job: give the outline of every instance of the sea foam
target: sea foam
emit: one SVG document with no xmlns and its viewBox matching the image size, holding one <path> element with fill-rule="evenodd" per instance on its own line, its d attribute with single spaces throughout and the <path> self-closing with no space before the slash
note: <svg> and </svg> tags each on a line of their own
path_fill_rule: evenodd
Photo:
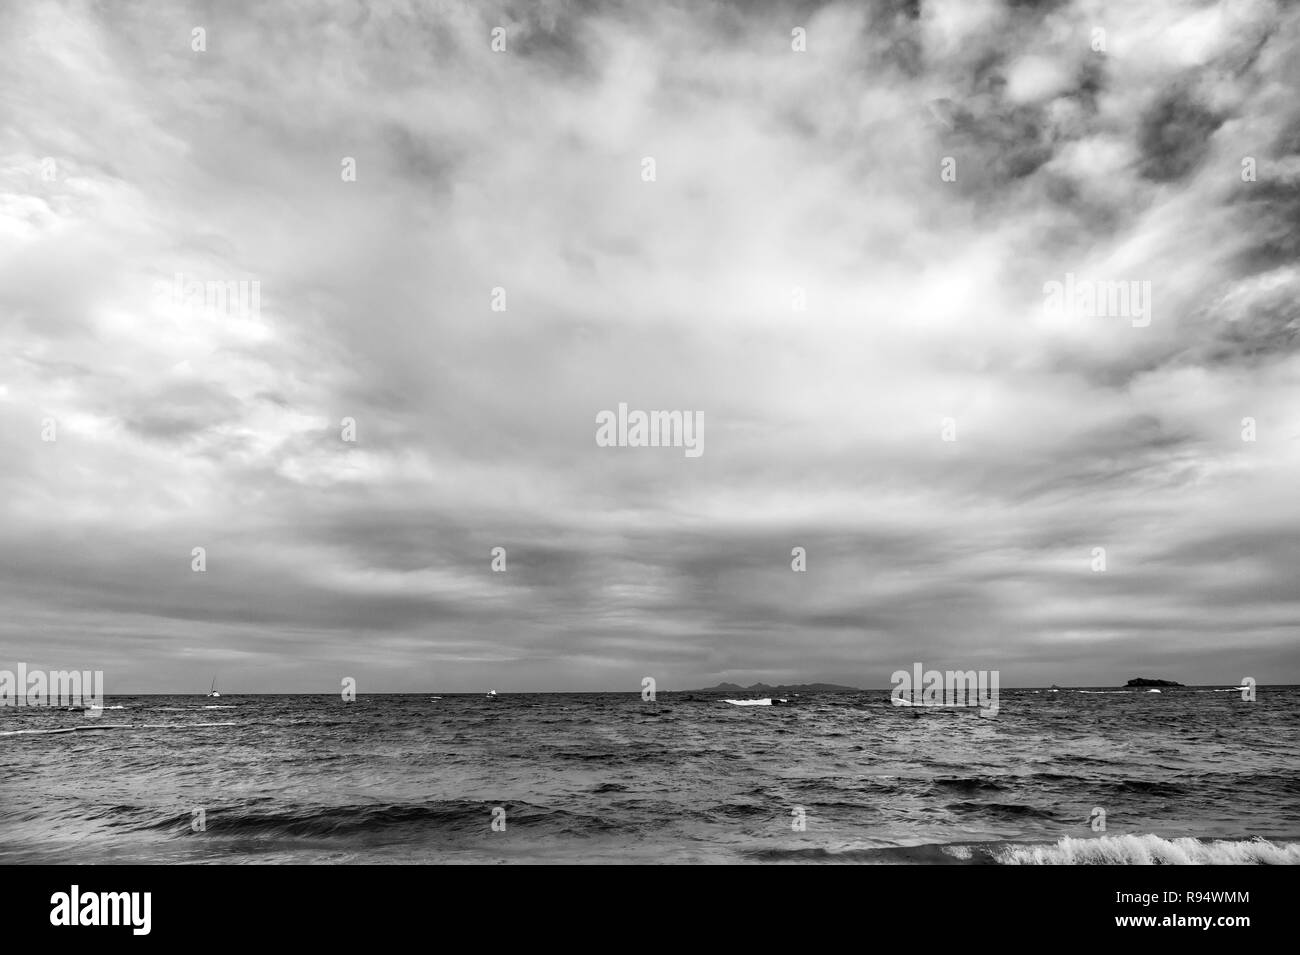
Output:
<svg viewBox="0 0 1300 955">
<path fill-rule="evenodd" d="M 1065 837 L 1052 846 L 1010 845 L 997 854 L 998 862 L 1010 865 L 1123 865 L 1300 864 L 1300 844 L 1292 843 L 1275 844 L 1262 839 L 1237 841 L 1220 840 L 1204 841 L 1193 838 L 1166 839 L 1152 834 L 1103 836 L 1083 839 Z"/>
</svg>

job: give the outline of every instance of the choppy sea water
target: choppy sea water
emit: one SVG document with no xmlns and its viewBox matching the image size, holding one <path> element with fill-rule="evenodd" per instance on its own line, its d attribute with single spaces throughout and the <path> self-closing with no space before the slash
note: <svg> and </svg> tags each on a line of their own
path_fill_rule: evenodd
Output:
<svg viewBox="0 0 1300 955">
<path fill-rule="evenodd" d="M 1300 688 L 1260 686 L 1256 702 L 1207 688 L 1104 692 L 1003 690 L 996 719 L 981 718 L 974 710 L 919 711 L 891 706 L 887 691 L 804 696 L 783 707 L 733 707 L 712 694 L 660 693 L 654 703 L 633 694 L 441 695 L 364 695 L 349 705 L 336 696 L 110 697 L 98 718 L 50 708 L 0 707 L 0 863 L 125 863 L 819 862 L 900 863 L 1300 862 Z M 504 809 L 505 831 L 492 829 L 494 808 Z"/>
</svg>

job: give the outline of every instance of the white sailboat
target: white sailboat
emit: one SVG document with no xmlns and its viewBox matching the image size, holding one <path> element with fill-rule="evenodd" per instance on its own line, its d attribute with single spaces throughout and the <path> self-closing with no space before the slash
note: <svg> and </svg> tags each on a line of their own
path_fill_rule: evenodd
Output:
<svg viewBox="0 0 1300 955">
<path fill-rule="evenodd" d="M 206 695 L 210 698 L 220 698 L 220 694 L 216 688 L 216 680 L 214 676 L 209 693 Z"/>
</svg>

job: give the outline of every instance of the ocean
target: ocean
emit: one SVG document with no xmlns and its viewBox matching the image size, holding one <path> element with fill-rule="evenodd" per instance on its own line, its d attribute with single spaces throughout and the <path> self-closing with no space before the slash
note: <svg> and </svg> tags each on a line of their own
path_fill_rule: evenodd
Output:
<svg viewBox="0 0 1300 955">
<path fill-rule="evenodd" d="M 459 695 L 370 695 L 346 704 L 336 696 L 125 696 L 108 698 L 98 718 L 52 708 L 0 707 L 0 863 L 923 863 L 1300 863 L 1300 688 L 1260 687 L 1254 703 L 1219 689 L 1002 691 L 997 718 L 982 718 L 973 710 L 920 711 L 890 706 L 888 690 L 792 697 L 790 706 L 733 707 L 713 694 L 660 692 L 653 703 L 635 693 Z"/>
</svg>

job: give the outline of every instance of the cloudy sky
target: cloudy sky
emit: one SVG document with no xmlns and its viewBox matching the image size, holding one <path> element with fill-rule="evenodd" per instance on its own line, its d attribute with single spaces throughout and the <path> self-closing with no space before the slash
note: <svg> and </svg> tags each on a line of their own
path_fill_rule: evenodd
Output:
<svg viewBox="0 0 1300 955">
<path fill-rule="evenodd" d="M 1138 674 L 1213 684 L 1300 682 L 1300 9 L 1273 2 L 1013 3 L 995 0 L 852 3 L 463 3 L 414 1 L 172 4 L 35 1 L 0 9 L 0 667 L 103 668 L 109 692 L 204 691 L 215 672 L 226 692 L 336 692 L 347 675 L 364 691 L 638 689 L 645 675 L 671 690 L 731 681 L 823 680 L 882 688 L 898 667 L 997 668 L 1004 686 L 1116 684 Z M 619 405 L 701 413 L 705 452 L 596 445 L 596 414 Z M 1150 322 L 1049 310 L 1044 286 L 1076 279 L 1150 283 Z M 194 308 L 158 287 L 183 281 L 259 283 L 259 311 Z M 807 572 L 792 571 L 792 547 L 806 548 Z"/>
</svg>

